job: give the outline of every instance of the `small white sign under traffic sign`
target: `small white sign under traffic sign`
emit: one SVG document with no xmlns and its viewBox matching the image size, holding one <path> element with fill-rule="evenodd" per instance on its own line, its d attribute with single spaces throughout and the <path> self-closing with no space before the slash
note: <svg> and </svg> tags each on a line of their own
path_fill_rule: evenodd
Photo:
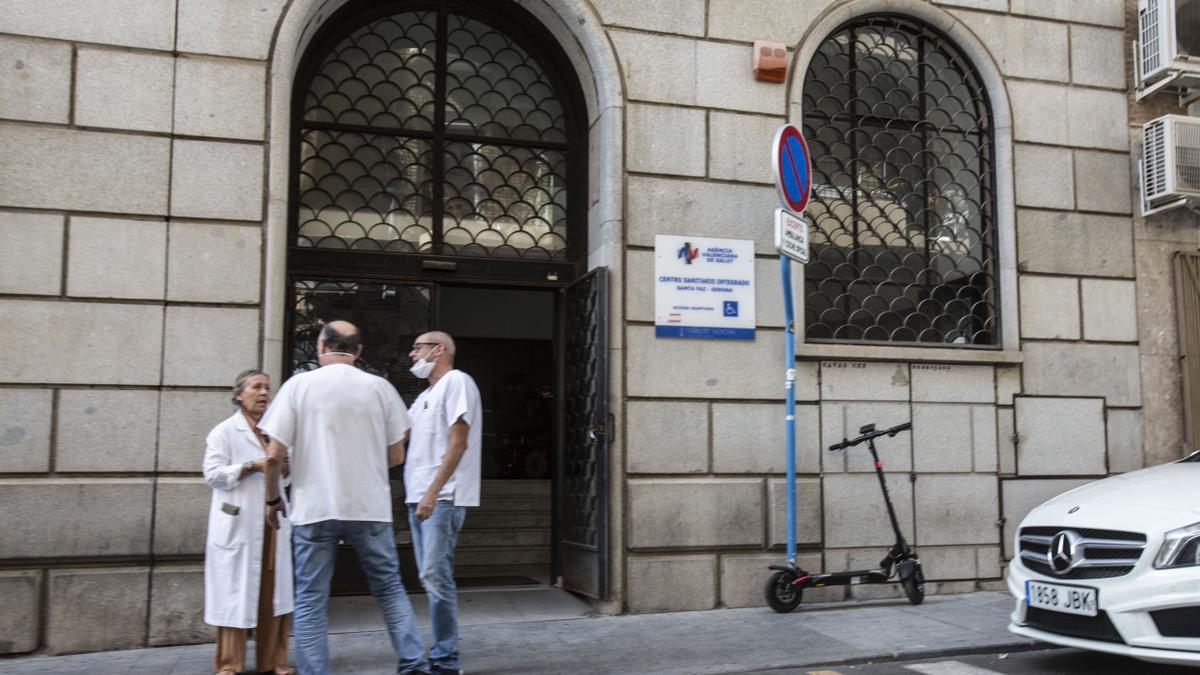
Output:
<svg viewBox="0 0 1200 675">
<path fill-rule="evenodd" d="M 802 264 L 809 262 L 808 225 L 804 219 L 783 208 L 777 208 L 775 212 L 775 247 L 779 253 Z"/>
</svg>

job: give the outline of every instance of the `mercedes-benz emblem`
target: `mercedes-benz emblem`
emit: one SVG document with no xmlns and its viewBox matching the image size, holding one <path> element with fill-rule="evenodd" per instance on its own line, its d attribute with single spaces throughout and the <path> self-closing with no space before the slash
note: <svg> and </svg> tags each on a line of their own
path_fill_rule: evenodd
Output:
<svg viewBox="0 0 1200 675">
<path fill-rule="evenodd" d="M 1047 555 L 1051 569 L 1058 575 L 1067 574 L 1077 563 L 1079 537 L 1074 531 L 1064 530 L 1056 534 L 1052 539 Z"/>
</svg>

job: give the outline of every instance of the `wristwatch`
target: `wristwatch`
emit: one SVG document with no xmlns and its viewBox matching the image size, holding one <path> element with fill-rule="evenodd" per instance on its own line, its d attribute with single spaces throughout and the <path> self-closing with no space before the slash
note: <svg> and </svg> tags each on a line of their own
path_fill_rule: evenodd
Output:
<svg viewBox="0 0 1200 675">
<path fill-rule="evenodd" d="M 254 473 L 256 469 L 253 460 L 243 463 L 243 469 L 246 475 Z"/>
<path fill-rule="evenodd" d="M 265 502 L 267 506 L 273 506 L 279 504 L 282 500 L 282 496 L 278 496 L 272 500 L 268 500 Z"/>
</svg>

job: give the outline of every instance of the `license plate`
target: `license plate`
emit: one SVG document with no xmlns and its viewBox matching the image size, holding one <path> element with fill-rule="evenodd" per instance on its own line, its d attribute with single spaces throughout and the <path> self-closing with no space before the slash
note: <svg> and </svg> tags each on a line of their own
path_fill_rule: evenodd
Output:
<svg viewBox="0 0 1200 675">
<path fill-rule="evenodd" d="M 1099 593 L 1093 588 L 1050 583 L 1028 580 L 1026 584 L 1026 600 L 1028 606 L 1059 612 L 1088 616 L 1096 616 L 1098 612 L 1097 602 Z"/>
</svg>

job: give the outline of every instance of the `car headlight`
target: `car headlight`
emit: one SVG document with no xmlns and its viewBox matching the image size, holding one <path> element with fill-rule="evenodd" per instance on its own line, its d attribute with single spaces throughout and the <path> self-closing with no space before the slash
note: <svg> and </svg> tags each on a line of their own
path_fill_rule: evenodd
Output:
<svg viewBox="0 0 1200 675">
<path fill-rule="evenodd" d="M 1175 568 L 1200 565 L 1200 523 L 1196 523 L 1184 527 L 1169 531 L 1165 534 L 1163 543 L 1154 562 L 1154 567 L 1160 569 Z"/>
</svg>

